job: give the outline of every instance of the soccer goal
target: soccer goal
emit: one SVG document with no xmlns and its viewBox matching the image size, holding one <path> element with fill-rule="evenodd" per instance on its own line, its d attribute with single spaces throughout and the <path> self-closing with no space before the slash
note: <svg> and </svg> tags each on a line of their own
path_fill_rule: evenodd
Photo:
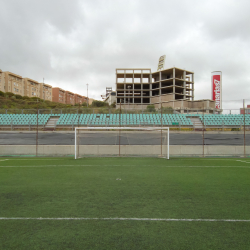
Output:
<svg viewBox="0 0 250 250">
<path fill-rule="evenodd" d="M 90 156 L 123 156 L 160 157 L 164 158 L 169 159 L 169 127 L 75 127 L 75 159 Z"/>
</svg>

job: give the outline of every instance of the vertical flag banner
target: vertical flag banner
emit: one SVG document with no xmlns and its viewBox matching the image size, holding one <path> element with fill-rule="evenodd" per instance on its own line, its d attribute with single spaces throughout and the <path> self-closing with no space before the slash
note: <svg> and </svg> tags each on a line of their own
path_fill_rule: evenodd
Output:
<svg viewBox="0 0 250 250">
<path fill-rule="evenodd" d="M 220 71 L 215 71 L 210 74 L 212 74 L 211 78 L 212 88 L 212 100 L 216 101 L 215 102 L 215 108 L 220 109 L 222 109 L 222 72 Z"/>
</svg>

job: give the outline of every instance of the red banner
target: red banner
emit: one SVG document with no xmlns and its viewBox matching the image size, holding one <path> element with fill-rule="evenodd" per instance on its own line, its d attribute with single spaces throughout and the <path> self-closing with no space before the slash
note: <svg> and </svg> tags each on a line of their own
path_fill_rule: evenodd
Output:
<svg viewBox="0 0 250 250">
<path fill-rule="evenodd" d="M 215 108 L 220 109 L 221 109 L 221 93 L 222 95 L 221 90 L 221 74 L 219 73 L 212 73 L 212 100 L 216 101 L 215 102 Z"/>
</svg>

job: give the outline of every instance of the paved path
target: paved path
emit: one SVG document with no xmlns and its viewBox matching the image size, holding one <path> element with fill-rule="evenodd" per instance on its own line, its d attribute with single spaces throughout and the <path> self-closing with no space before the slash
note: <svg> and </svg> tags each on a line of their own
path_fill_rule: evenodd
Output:
<svg viewBox="0 0 250 250">
<path fill-rule="evenodd" d="M 110 145 L 119 144 L 119 140 L 122 145 L 128 144 L 135 145 L 159 145 L 161 142 L 160 132 L 154 133 L 141 132 L 140 134 L 136 133 L 132 133 L 122 132 L 119 139 L 119 132 L 113 133 L 91 133 L 89 132 L 83 135 L 81 133 L 80 144 L 95 145 Z M 23 133 L 1 132 L 0 135 L 0 145 L 36 145 L 36 132 Z M 225 133 L 221 134 L 209 133 L 205 133 L 205 140 L 204 138 L 205 145 L 243 145 L 243 134 Z M 60 132 L 53 133 L 48 132 L 44 133 L 39 133 L 38 142 L 39 145 L 74 145 L 74 133 Z M 203 145 L 202 133 L 176 133 L 170 132 L 170 145 Z M 246 134 L 246 145 L 250 145 L 250 134 Z M 165 139 L 163 137 L 163 144 Z"/>
</svg>

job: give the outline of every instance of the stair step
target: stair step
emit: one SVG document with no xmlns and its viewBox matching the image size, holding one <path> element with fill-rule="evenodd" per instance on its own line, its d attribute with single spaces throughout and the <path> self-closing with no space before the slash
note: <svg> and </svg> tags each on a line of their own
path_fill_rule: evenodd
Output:
<svg viewBox="0 0 250 250">
<path fill-rule="evenodd" d="M 45 126 L 45 130 L 54 130 L 56 126 L 56 124 L 60 117 L 56 117 L 52 116 L 53 117 L 50 117 Z"/>
</svg>

